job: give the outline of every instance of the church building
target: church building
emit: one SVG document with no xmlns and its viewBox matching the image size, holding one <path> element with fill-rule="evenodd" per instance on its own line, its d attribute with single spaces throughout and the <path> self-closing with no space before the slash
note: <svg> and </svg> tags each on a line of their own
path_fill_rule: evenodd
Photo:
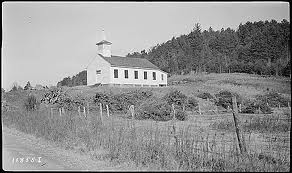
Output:
<svg viewBox="0 0 292 173">
<path fill-rule="evenodd" d="M 111 54 L 111 47 L 112 43 L 106 40 L 105 35 L 103 30 L 103 40 L 97 43 L 96 43 L 98 50 L 97 54 L 87 67 L 87 86 L 98 84 L 107 85 L 120 85 L 143 86 L 167 86 L 167 73 L 161 70 L 156 66 L 146 59 L 142 58 L 137 58 L 116 56 Z"/>
</svg>

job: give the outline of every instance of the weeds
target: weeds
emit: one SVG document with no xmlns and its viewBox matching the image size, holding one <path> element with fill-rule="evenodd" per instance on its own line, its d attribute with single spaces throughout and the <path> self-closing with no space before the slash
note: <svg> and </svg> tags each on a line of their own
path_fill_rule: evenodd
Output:
<svg viewBox="0 0 292 173">
<path fill-rule="evenodd" d="M 29 113 L 25 111 L 9 111 L 2 115 L 4 125 L 14 125 L 18 130 L 36 135 L 58 143 L 62 143 L 71 144 L 70 148 L 74 148 L 79 147 L 79 151 L 85 153 L 101 149 L 107 151 L 97 158 L 104 159 L 108 159 L 116 163 L 130 162 L 134 163 L 138 167 L 154 170 L 215 171 L 286 171 L 290 170 L 290 161 L 286 160 L 280 161 L 273 156 L 271 156 L 266 153 L 249 154 L 245 156 L 238 155 L 236 149 L 236 141 L 232 141 L 230 145 L 223 141 L 208 133 L 199 132 L 191 127 L 180 128 L 175 124 L 168 122 L 151 122 L 151 126 L 137 126 L 139 121 L 126 119 L 119 119 L 114 117 L 104 118 L 102 123 L 96 112 L 88 114 L 86 117 L 79 117 L 77 113 L 69 110 L 65 115 L 51 115 L 48 110 L 37 110 Z M 272 123 L 265 121 L 266 125 L 260 127 L 275 130 Z M 249 128 L 257 127 L 262 123 L 255 120 Z M 148 99 L 149 104 L 154 106 L 161 105 L 162 101 L 156 103 L 154 98 L 152 105 Z M 276 128 L 284 124 L 276 124 Z M 290 130 L 290 126 L 289 129 L 282 129 L 278 131 Z M 147 110 L 152 111 L 151 105 Z M 223 152 L 221 148 L 227 148 Z M 164 101 L 166 105 L 169 105 Z"/>
</svg>

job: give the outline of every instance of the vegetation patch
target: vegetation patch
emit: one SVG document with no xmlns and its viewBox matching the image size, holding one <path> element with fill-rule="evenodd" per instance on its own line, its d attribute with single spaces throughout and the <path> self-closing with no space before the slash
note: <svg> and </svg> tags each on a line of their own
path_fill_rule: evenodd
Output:
<svg viewBox="0 0 292 173">
<path fill-rule="evenodd" d="M 242 98 L 236 93 L 231 92 L 226 90 L 222 90 L 224 91 L 221 91 L 217 94 L 215 94 L 216 98 L 215 104 L 218 106 L 224 107 L 226 110 L 228 107 L 232 109 L 233 105 L 232 107 L 232 97 L 236 97 L 236 101 L 238 106 L 242 101 Z"/>
<path fill-rule="evenodd" d="M 207 99 L 211 100 L 215 98 L 211 95 L 211 94 L 207 92 L 202 92 L 204 93 L 200 93 L 197 97 L 207 100 Z"/>
<path fill-rule="evenodd" d="M 241 112 L 242 113 L 259 114 L 259 113 L 270 114 L 272 113 L 272 109 L 265 103 L 261 101 L 257 101 L 259 100 L 255 101 L 245 101 L 243 104 L 243 106 Z"/>
<path fill-rule="evenodd" d="M 275 92 L 271 92 L 267 93 L 263 95 L 257 95 L 256 98 L 257 101 L 264 104 L 267 104 L 272 107 L 276 107 L 280 106 L 283 107 L 287 107 L 290 100 L 287 99 L 280 95 L 279 93 Z"/>
<path fill-rule="evenodd" d="M 170 105 L 164 100 L 157 98 L 153 97 L 151 98 L 146 100 L 141 104 L 139 105 L 135 111 L 135 118 L 140 119 L 152 119 L 158 121 L 167 121 L 171 119 L 172 119 L 172 109 Z"/>
<path fill-rule="evenodd" d="M 38 109 L 39 109 L 40 104 L 37 100 L 37 99 L 34 95 L 30 94 L 27 98 L 24 103 L 25 110 L 28 111 L 34 111 Z"/>
</svg>

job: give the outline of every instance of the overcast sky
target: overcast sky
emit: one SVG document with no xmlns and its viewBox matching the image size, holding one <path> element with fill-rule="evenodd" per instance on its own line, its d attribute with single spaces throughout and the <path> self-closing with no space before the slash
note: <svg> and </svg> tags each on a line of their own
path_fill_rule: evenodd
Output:
<svg viewBox="0 0 292 173">
<path fill-rule="evenodd" d="M 104 28 L 107 40 L 112 42 L 112 54 L 123 56 L 130 52 L 145 50 L 149 50 L 151 47 L 183 34 L 188 34 L 192 29 L 195 23 L 200 23 L 203 30 L 207 29 L 211 27 L 215 30 L 229 27 L 236 30 L 240 23 L 244 24 L 248 21 L 252 22 L 262 20 L 269 20 L 274 19 L 279 22 L 286 18 L 290 23 L 289 2 L 243 3 L 210 3 L 186 2 L 182 3 L 176 2 L 145 3 L 139 2 L 121 2 L 101 3 L 103 2 L 71 3 L 65 2 L 61 3 L 53 2 L 49 3 L 41 2 L 37 3 L 9 2 L 4 2 L 2 5 L 2 54 L 1 58 L 2 68 L 2 75 L 1 86 L 6 90 L 11 88 L 13 83 L 16 82 L 23 87 L 29 80 L 34 87 L 36 84 L 49 85 L 54 85 L 65 77 L 75 75 L 80 71 L 84 70 L 97 51 L 96 43 L 102 39 L 101 30 Z"/>
</svg>

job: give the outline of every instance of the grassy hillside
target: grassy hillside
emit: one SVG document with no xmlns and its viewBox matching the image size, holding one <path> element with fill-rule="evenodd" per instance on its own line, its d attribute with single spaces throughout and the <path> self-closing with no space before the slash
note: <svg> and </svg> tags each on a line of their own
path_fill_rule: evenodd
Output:
<svg viewBox="0 0 292 173">
<path fill-rule="evenodd" d="M 264 93 L 268 91 L 275 91 L 282 94 L 285 97 L 291 99 L 291 91 L 290 84 L 291 80 L 289 78 L 277 77 L 262 77 L 258 75 L 245 74 L 241 73 L 226 73 L 220 74 L 210 73 L 212 74 L 188 75 L 177 75 L 171 76 L 168 80 L 168 87 L 127 87 L 122 86 L 118 87 L 101 86 L 97 87 L 79 86 L 68 88 L 68 93 L 75 94 L 81 94 L 87 97 L 91 97 L 97 92 L 120 93 L 138 89 L 143 90 L 150 90 L 155 93 L 157 97 L 165 95 L 168 91 L 172 89 L 176 89 L 181 91 L 186 95 L 195 97 L 200 93 L 204 92 L 208 92 L 213 95 L 218 92 L 222 90 L 228 90 L 234 92 L 247 99 L 252 99 L 255 95 Z M 172 83 L 177 83 L 173 86 Z"/>
<path fill-rule="evenodd" d="M 167 121 L 155 121 L 147 119 L 129 118 L 128 114 L 112 110 L 108 117 L 105 112 L 101 115 L 97 106 L 92 104 L 90 111 L 81 114 L 76 110 L 67 110 L 61 116 L 59 110 L 52 111 L 50 107 L 28 111 L 23 107 L 23 103 L 27 103 L 29 93 L 34 93 L 38 101 L 46 91 L 23 91 L 6 92 L 1 99 L 6 101 L 11 109 L 2 109 L 2 121 L 6 127 L 14 127 L 18 130 L 55 142 L 67 149 L 89 155 L 94 161 L 109 160 L 115 164 L 124 163 L 134 164 L 137 168 L 153 170 L 216 171 L 248 171 L 252 172 L 263 171 L 287 171 L 290 167 L 290 147 L 291 109 L 282 107 L 272 114 L 257 114 L 242 113 L 238 115 L 239 121 L 243 127 L 242 135 L 244 136 L 247 149 L 247 155 L 238 155 L 236 138 L 234 130 L 232 113 L 208 113 L 198 114 L 188 110 L 188 119 L 178 122 L 178 118 Z M 92 99 L 97 92 L 121 94 L 117 96 L 123 98 L 122 94 L 135 90 L 151 90 L 156 97 L 162 97 L 173 89 L 177 89 L 189 97 L 193 96 L 199 101 L 202 110 L 214 110 L 214 102 L 197 98 L 199 93 L 207 92 L 213 95 L 222 90 L 227 90 L 235 92 L 244 98 L 249 99 L 253 98 L 258 94 L 263 94 L 269 89 L 280 93 L 291 100 L 290 78 L 266 78 L 258 76 L 245 74 L 205 74 L 190 76 L 175 76 L 169 77 L 169 87 L 126 87 L 120 86 L 116 87 L 102 86 L 97 87 L 79 86 L 62 88 L 69 96 L 79 95 Z M 167 104 L 156 104 L 153 100 L 144 98 L 142 104 L 135 106 L 135 113 L 139 112 L 139 108 L 144 108 L 140 112 L 152 110 L 157 115 L 170 116 L 166 111 L 160 111 L 167 107 Z M 129 94 L 120 101 L 116 96 L 113 100 L 122 103 L 139 98 L 141 92 L 135 92 L 139 94 Z M 177 116 L 180 109 L 176 109 Z M 160 99 L 154 97 L 155 101 Z M 142 107 L 143 103 L 147 106 Z"/>
</svg>

